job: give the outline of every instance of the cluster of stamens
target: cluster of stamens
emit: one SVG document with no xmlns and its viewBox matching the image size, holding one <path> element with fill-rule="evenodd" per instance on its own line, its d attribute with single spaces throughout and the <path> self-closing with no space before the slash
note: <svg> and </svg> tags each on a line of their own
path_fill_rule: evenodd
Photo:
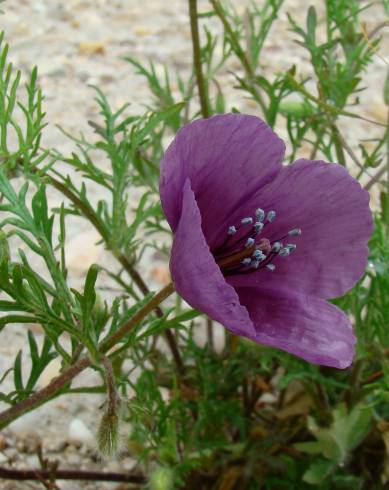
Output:
<svg viewBox="0 0 389 490">
<path fill-rule="evenodd" d="M 276 240 L 271 241 L 261 236 L 267 225 L 275 220 L 276 216 L 276 211 L 271 210 L 266 213 L 263 209 L 259 208 L 255 210 L 255 218 L 251 217 L 246 217 L 242 219 L 238 225 L 229 226 L 224 242 L 218 248 L 212 251 L 216 260 L 224 275 L 237 275 L 251 273 L 265 268 L 271 271 L 275 270 L 276 266 L 273 262 L 276 257 L 288 257 L 296 248 L 296 244 L 290 243 L 283 244 L 282 240 L 291 237 L 301 235 L 301 229 L 297 228 L 292 229 L 285 235 Z"/>
</svg>

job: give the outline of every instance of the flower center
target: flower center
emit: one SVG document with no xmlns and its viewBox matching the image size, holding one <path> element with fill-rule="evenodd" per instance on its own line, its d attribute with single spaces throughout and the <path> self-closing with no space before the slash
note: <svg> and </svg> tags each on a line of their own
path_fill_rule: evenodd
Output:
<svg viewBox="0 0 389 490">
<path fill-rule="evenodd" d="M 273 209 L 266 213 L 263 209 L 259 208 L 255 210 L 255 218 L 251 217 L 246 217 L 242 219 L 238 225 L 229 227 L 224 241 L 217 249 L 213 250 L 213 254 L 221 270 L 225 276 L 246 274 L 258 271 L 265 268 L 271 271 L 275 270 L 276 266 L 273 262 L 278 257 L 288 257 L 296 248 L 296 244 L 290 243 L 283 244 L 282 240 L 291 237 L 301 235 L 301 229 L 297 228 L 292 229 L 285 235 L 276 240 L 271 241 L 267 238 L 263 236 L 267 225 L 276 219 L 276 213 Z"/>
</svg>

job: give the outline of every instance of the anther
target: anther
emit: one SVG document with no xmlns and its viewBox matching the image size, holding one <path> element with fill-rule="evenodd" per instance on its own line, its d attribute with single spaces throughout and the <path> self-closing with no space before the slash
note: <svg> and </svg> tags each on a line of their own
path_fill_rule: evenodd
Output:
<svg viewBox="0 0 389 490">
<path fill-rule="evenodd" d="M 277 253 L 281 250 L 282 246 L 282 243 L 280 242 L 274 242 L 272 246 L 272 247 L 271 251 Z"/>
<path fill-rule="evenodd" d="M 274 220 L 276 216 L 276 212 L 273 210 L 272 210 L 268 212 L 267 217 L 268 222 L 272 222 Z"/>
<path fill-rule="evenodd" d="M 296 244 L 288 244 L 285 246 L 289 249 L 290 253 L 296 250 L 297 247 Z"/>
<path fill-rule="evenodd" d="M 250 238 L 247 239 L 245 246 L 247 248 L 249 248 L 254 245 L 255 241 L 254 239 L 250 237 Z"/>
<path fill-rule="evenodd" d="M 250 217 L 246 217 L 241 220 L 241 224 L 244 225 L 251 224 L 253 223 L 253 219 Z"/>
<path fill-rule="evenodd" d="M 252 267 L 256 269 L 258 269 L 259 265 L 260 265 L 260 261 L 259 260 L 255 260 L 253 263 Z"/>
<path fill-rule="evenodd" d="M 302 232 L 301 229 L 297 228 L 295 229 L 293 229 L 288 232 L 288 235 L 291 236 L 297 236 L 301 235 Z"/>
<path fill-rule="evenodd" d="M 228 229 L 228 233 L 226 234 L 230 235 L 234 235 L 237 231 L 235 226 L 230 226 Z"/>
<path fill-rule="evenodd" d="M 276 269 L 276 266 L 273 264 L 268 264 L 267 263 L 266 268 L 272 272 Z"/>
<path fill-rule="evenodd" d="M 281 249 L 278 254 L 279 256 L 284 257 L 288 256 L 290 253 L 290 252 L 289 248 L 285 247 L 281 248 Z"/>
<path fill-rule="evenodd" d="M 258 260 L 264 260 L 266 257 L 261 250 L 257 249 L 253 252 L 252 256 Z"/>
<path fill-rule="evenodd" d="M 255 215 L 258 221 L 263 221 L 265 217 L 265 213 L 263 209 L 259 208 L 258 207 L 255 211 Z"/>
<path fill-rule="evenodd" d="M 255 233 L 259 234 L 260 230 L 261 232 L 264 226 L 263 222 L 259 221 L 254 224 L 254 229 Z"/>
<path fill-rule="evenodd" d="M 244 265 L 250 265 L 252 261 L 251 258 L 246 258 L 244 259 L 243 259 L 241 263 Z"/>
</svg>

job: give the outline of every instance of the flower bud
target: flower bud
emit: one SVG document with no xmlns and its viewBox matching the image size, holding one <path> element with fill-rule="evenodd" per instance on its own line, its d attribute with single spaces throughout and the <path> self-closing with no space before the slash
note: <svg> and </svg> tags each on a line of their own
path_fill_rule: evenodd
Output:
<svg viewBox="0 0 389 490">
<path fill-rule="evenodd" d="M 99 451 L 106 456 L 110 456 L 116 453 L 118 448 L 119 422 L 119 418 L 116 413 L 111 411 L 107 411 L 103 416 L 100 423 L 97 439 Z"/>
</svg>

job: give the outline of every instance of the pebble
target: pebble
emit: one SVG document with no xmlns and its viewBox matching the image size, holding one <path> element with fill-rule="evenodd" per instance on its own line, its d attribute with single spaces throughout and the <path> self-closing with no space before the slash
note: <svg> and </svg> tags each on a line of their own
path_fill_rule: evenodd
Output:
<svg viewBox="0 0 389 490">
<path fill-rule="evenodd" d="M 85 42 L 81 42 L 78 46 L 78 54 L 86 56 L 95 55 L 97 54 L 102 55 L 106 53 L 106 49 L 104 44 L 102 42 L 94 41 L 83 41 Z"/>
<path fill-rule="evenodd" d="M 71 421 L 69 425 L 68 433 L 68 437 L 69 441 L 75 443 L 88 444 L 95 443 L 95 436 L 88 428 L 82 420 L 76 418 Z"/>
<path fill-rule="evenodd" d="M 93 229 L 89 229 L 85 231 L 81 231 L 68 241 L 67 250 L 67 265 L 70 271 L 75 275 L 83 277 L 85 273 L 91 265 L 98 262 L 101 249 L 96 243 L 98 241 L 99 237 L 98 233 Z"/>
<path fill-rule="evenodd" d="M 0 434 L 0 451 L 3 451 L 8 445 L 7 439 L 6 439 L 4 435 Z"/>
<path fill-rule="evenodd" d="M 55 358 L 57 359 L 52 360 L 46 367 L 40 377 L 38 383 L 39 388 L 42 388 L 46 386 L 51 382 L 53 378 L 57 377 L 60 373 L 62 365 L 61 361 L 59 358 Z"/>
</svg>

